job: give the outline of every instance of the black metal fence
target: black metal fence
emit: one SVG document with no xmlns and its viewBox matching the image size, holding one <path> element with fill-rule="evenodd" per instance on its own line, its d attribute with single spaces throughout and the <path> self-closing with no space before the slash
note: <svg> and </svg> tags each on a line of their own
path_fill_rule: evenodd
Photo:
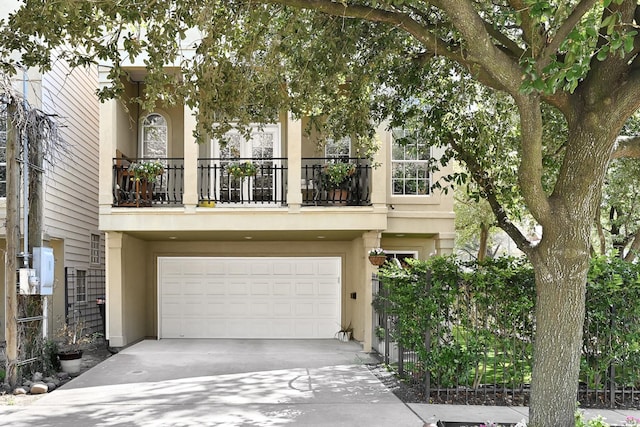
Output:
<svg viewBox="0 0 640 427">
<path fill-rule="evenodd" d="M 390 314 L 389 302 L 385 297 L 388 290 L 374 274 L 373 278 L 374 304 L 374 326 L 373 348 L 398 375 L 416 388 L 426 401 L 433 403 L 454 403 L 488 405 L 527 405 L 529 400 L 533 347 L 534 318 L 532 310 L 507 313 L 499 303 L 493 303 L 491 292 L 459 290 L 447 307 L 439 307 L 440 313 L 445 313 L 444 319 L 425 331 L 421 341 L 408 348 L 402 346 L 399 334 L 402 329 L 397 317 Z M 615 341 L 615 329 L 595 337 L 586 333 L 581 368 L 579 389 L 577 399 L 582 407 L 621 408 L 637 407 L 640 403 L 640 365 L 636 360 L 640 355 L 640 348 L 632 342 L 627 342 L 628 350 L 626 357 L 611 357 L 606 353 L 607 346 Z M 615 310 L 611 309 L 609 323 L 623 325 L 638 324 L 637 319 L 618 318 Z M 430 277 L 428 273 L 425 283 L 419 284 L 427 294 L 430 290 Z M 590 343 L 598 341 L 598 350 L 592 351 Z M 591 320 L 587 316 L 586 325 Z"/>
</svg>

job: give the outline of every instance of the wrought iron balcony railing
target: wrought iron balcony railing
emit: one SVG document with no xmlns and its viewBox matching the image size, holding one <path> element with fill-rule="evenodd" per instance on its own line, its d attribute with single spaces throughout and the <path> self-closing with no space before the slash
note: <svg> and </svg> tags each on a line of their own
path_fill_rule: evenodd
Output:
<svg viewBox="0 0 640 427">
<path fill-rule="evenodd" d="M 199 202 L 214 202 L 218 204 L 244 204 L 277 205 L 286 204 L 287 158 L 200 158 L 198 162 L 198 192 Z"/>
<path fill-rule="evenodd" d="M 180 158 L 163 158 L 159 159 L 116 157 L 113 161 L 113 180 L 112 184 L 113 198 L 113 206 L 124 207 L 174 206 L 182 204 L 184 175 L 184 160 Z M 137 173 L 135 168 L 142 168 L 156 162 L 162 166 L 159 172 L 150 176 L 139 169 Z"/>
</svg>

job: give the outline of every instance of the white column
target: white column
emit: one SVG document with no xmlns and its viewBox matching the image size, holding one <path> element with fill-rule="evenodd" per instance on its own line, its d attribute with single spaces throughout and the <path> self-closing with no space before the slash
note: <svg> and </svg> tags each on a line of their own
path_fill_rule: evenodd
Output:
<svg viewBox="0 0 640 427">
<path fill-rule="evenodd" d="M 364 277 L 361 279 L 365 281 L 365 289 L 363 305 L 364 305 L 364 335 L 363 350 L 369 353 L 372 349 L 373 327 L 373 311 L 372 304 L 373 298 L 372 275 L 377 272 L 377 268 L 370 263 L 368 259 L 368 254 L 371 249 L 380 247 L 381 232 L 371 231 L 363 233 L 362 238 L 363 246 L 361 249 L 361 257 L 364 261 Z"/>
<path fill-rule="evenodd" d="M 373 160 L 373 164 L 378 166 L 372 169 L 371 186 L 371 201 L 374 208 L 382 208 L 386 209 L 388 179 L 387 179 L 391 156 L 386 154 L 392 152 L 390 147 L 391 141 L 390 132 L 386 131 L 382 125 L 377 129 L 376 136 L 380 145 L 379 149 L 375 154 Z"/>
<path fill-rule="evenodd" d="M 118 101 L 114 100 L 108 100 L 100 104 L 99 150 L 99 180 L 98 178 L 99 193 L 98 197 L 100 212 L 109 211 L 113 201 L 113 186 L 114 182 L 113 173 L 113 160 L 116 156 L 117 142 L 117 130 L 118 126 L 117 117 Z"/>
<path fill-rule="evenodd" d="M 109 345 L 113 347 L 120 347 L 125 345 L 124 320 L 123 314 L 124 302 L 123 280 L 122 249 L 123 234 L 119 232 L 105 232 L 106 246 L 106 337 L 109 341 Z"/>
<path fill-rule="evenodd" d="M 186 211 L 195 212 L 195 208 L 198 203 L 198 195 L 197 180 L 198 172 L 197 168 L 198 164 L 198 155 L 199 147 L 193 136 L 193 132 L 196 127 L 196 119 L 194 111 L 185 105 L 184 110 L 184 172 L 183 203 Z"/>
<path fill-rule="evenodd" d="M 299 211 L 302 201 L 301 187 L 302 149 L 302 125 L 301 120 L 296 120 L 287 113 L 287 125 L 286 134 L 288 175 L 287 196 L 287 201 L 290 213 Z"/>
</svg>

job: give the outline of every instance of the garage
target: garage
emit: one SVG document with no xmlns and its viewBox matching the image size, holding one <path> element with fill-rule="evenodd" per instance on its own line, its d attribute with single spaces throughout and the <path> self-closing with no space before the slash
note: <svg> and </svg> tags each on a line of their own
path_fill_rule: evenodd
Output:
<svg viewBox="0 0 640 427">
<path fill-rule="evenodd" d="M 333 338 L 340 327 L 341 287 L 341 259 L 332 257 L 247 257 L 237 258 L 215 257 L 158 257 L 158 338 Z"/>
</svg>

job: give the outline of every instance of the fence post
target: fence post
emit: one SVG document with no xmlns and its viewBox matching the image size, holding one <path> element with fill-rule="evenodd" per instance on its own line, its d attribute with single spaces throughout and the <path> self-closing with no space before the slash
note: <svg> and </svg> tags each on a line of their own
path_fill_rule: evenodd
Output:
<svg viewBox="0 0 640 427">
<path fill-rule="evenodd" d="M 425 390 L 425 398 L 428 403 L 430 399 L 431 379 L 431 373 L 427 366 L 425 369 L 425 376 L 424 380 Z M 430 322 L 426 322 L 429 326 L 425 332 L 425 348 L 429 353 L 431 346 L 431 329 Z M 426 273 L 426 277 L 425 292 L 427 295 L 430 293 L 431 285 L 431 271 L 429 268 Z"/>
<path fill-rule="evenodd" d="M 616 389 L 615 378 L 615 366 L 612 359 L 609 366 L 609 383 L 610 403 L 610 407 L 613 408 L 615 407 L 615 393 Z M 610 307 L 610 319 L 609 342 L 609 349 L 613 348 L 612 347 L 612 342 L 614 333 L 615 317 L 616 311 L 613 303 Z"/>
</svg>

